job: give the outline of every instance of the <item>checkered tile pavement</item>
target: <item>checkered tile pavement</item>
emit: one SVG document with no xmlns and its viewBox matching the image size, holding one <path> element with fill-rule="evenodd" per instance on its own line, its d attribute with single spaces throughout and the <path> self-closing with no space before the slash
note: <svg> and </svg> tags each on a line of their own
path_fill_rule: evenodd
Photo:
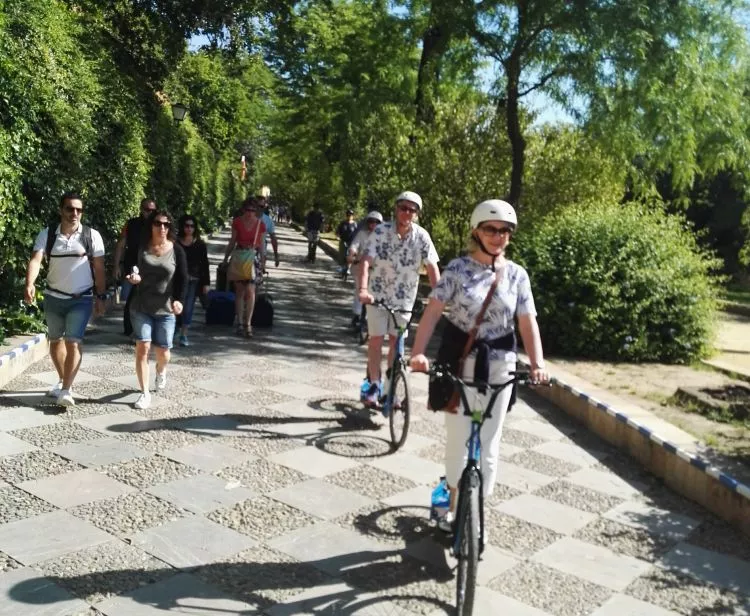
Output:
<svg viewBox="0 0 750 616">
<path fill-rule="evenodd" d="M 272 271 L 268 286 L 275 299 L 277 321 L 273 330 L 243 341 L 224 329 L 196 326 L 189 349 L 174 349 L 166 390 L 147 411 L 135 411 L 133 349 L 119 333 L 119 312 L 99 321 L 91 330 L 76 387 L 78 406 L 62 416 L 43 394 L 56 378 L 49 359 L 35 364 L 0 394 L 0 614 L 27 615 L 146 616 L 169 613 L 289 615 L 293 614 L 432 615 L 452 613 L 455 590 L 454 566 L 427 520 L 430 492 L 443 470 L 443 417 L 425 410 L 426 382 L 422 375 L 411 375 L 416 410 L 405 449 L 391 454 L 387 427 L 379 416 L 361 409 L 356 399 L 365 353 L 346 332 L 350 288 L 341 285 L 327 257 L 312 265 L 301 262 L 307 246 L 302 237 L 281 229 L 282 267 Z M 673 493 L 629 459 L 532 394 L 524 394 L 507 421 L 498 484 L 486 512 L 490 541 L 479 571 L 481 585 L 475 614 L 635 616 L 750 613 L 750 542 L 704 510 Z"/>
</svg>

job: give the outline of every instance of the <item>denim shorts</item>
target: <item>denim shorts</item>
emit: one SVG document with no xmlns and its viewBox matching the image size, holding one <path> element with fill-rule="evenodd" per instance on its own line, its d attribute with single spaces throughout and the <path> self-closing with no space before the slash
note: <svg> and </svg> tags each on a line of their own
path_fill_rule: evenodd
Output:
<svg viewBox="0 0 750 616">
<path fill-rule="evenodd" d="M 44 309 L 46 321 L 48 328 L 48 340 L 55 341 L 62 339 L 73 342 L 79 342 L 84 338 L 85 330 L 92 313 L 94 303 L 93 296 L 86 296 L 78 298 L 58 298 L 47 294 L 44 298 Z"/>
<path fill-rule="evenodd" d="M 151 342 L 156 346 L 166 349 L 171 349 L 174 335 L 176 319 L 174 314 L 157 315 L 153 315 L 137 311 L 131 309 L 130 313 L 133 330 L 136 340 L 143 342 Z"/>
</svg>

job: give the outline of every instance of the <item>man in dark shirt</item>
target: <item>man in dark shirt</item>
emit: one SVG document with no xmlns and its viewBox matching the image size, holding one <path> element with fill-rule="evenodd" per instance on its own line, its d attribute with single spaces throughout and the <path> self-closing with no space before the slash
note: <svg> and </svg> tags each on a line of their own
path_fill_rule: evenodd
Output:
<svg viewBox="0 0 750 616">
<path fill-rule="evenodd" d="M 342 270 L 347 267 L 346 257 L 349 246 L 357 229 L 357 224 L 354 219 L 354 214 L 353 210 L 349 209 L 346 212 L 346 219 L 340 223 L 336 231 L 336 234 L 339 238 L 339 257 Z"/>
<path fill-rule="evenodd" d="M 115 249 L 113 277 L 115 281 L 122 280 L 121 301 L 125 299 L 124 318 L 124 334 L 129 337 L 133 332 L 129 312 L 132 286 L 125 278 L 131 273 L 133 266 L 137 265 L 138 251 L 142 237 L 144 224 L 150 215 L 157 207 L 155 201 L 149 198 L 144 198 L 140 205 L 141 215 L 130 219 L 123 228 Z"/>
<path fill-rule="evenodd" d="M 306 230 L 308 238 L 308 261 L 315 263 L 317 244 L 319 240 L 324 221 L 324 217 L 319 204 L 316 204 L 313 209 L 308 212 L 305 222 Z"/>
</svg>

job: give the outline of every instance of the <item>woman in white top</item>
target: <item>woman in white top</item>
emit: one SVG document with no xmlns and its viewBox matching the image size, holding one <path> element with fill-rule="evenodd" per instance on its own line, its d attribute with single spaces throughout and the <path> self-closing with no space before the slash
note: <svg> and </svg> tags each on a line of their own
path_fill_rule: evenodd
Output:
<svg viewBox="0 0 750 616">
<path fill-rule="evenodd" d="M 443 341 L 451 334 L 453 340 L 461 340 L 475 325 L 477 317 L 496 275 L 499 281 L 478 330 L 476 342 L 465 362 L 462 378 L 473 382 L 481 374 L 483 382 L 498 383 L 507 381 L 516 364 L 515 317 L 524 347 L 530 358 L 532 383 L 545 383 L 550 379 L 544 367 L 542 347 L 528 275 L 524 268 L 505 258 L 504 253 L 517 226 L 516 212 L 511 205 L 501 200 L 489 200 L 479 204 L 472 213 L 468 255 L 452 260 L 443 271 L 440 281 L 431 294 L 429 303 L 419 325 L 412 351 L 411 368 L 416 371 L 427 371 L 430 363 L 423 353 L 445 308 L 449 309 Z M 456 488 L 467 458 L 466 443 L 471 431 L 471 418 L 464 415 L 464 410 L 461 406 L 456 413 L 446 413 L 446 478 L 451 494 L 450 509 L 438 525 L 444 530 L 450 530 L 456 506 Z M 492 494 L 496 479 L 502 429 L 512 392 L 509 386 L 497 397 L 491 417 L 485 421 L 481 433 L 481 463 L 485 498 Z M 466 391 L 470 404 L 476 408 L 486 408 L 491 392 L 481 394 L 473 387 Z M 459 356 L 464 345 L 457 343 L 452 345 L 452 353 Z"/>
</svg>

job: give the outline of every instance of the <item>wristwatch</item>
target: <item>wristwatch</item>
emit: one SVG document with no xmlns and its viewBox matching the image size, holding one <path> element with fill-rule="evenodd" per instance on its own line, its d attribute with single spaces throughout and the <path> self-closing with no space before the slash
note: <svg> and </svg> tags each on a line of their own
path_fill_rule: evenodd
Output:
<svg viewBox="0 0 750 616">
<path fill-rule="evenodd" d="M 108 299 L 108 295 L 105 293 L 101 293 L 96 295 L 96 298 L 100 300 L 104 301 Z"/>
<path fill-rule="evenodd" d="M 545 363 L 543 360 L 541 361 L 530 364 L 532 369 L 544 370 L 545 368 Z"/>
</svg>

